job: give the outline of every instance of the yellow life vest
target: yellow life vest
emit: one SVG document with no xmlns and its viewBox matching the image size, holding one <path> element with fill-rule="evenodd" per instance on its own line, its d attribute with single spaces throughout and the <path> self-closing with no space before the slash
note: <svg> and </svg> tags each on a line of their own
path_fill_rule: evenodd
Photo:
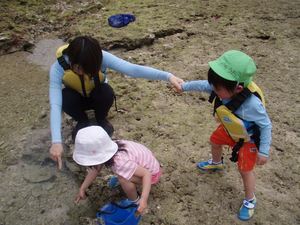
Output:
<svg viewBox="0 0 300 225">
<path fill-rule="evenodd" d="M 75 73 L 71 70 L 69 65 L 65 62 L 65 60 L 63 56 L 63 50 L 67 48 L 69 44 L 67 44 L 58 48 L 57 52 L 56 50 L 56 55 L 57 59 L 62 67 L 63 67 L 65 71 L 62 79 L 65 86 L 70 88 L 78 92 L 82 95 L 86 97 L 88 97 L 93 89 L 95 88 L 95 83 L 93 79 L 90 75 L 85 74 L 81 76 Z M 98 75 L 100 83 L 103 83 L 105 80 L 105 75 L 99 71 Z"/>
<path fill-rule="evenodd" d="M 251 82 L 243 92 L 242 97 L 240 96 L 236 97 L 240 99 L 233 98 L 229 103 L 224 105 L 222 104 L 218 105 L 215 110 L 216 116 L 225 128 L 227 132 L 233 140 L 237 142 L 241 140 L 241 139 L 245 142 L 246 142 L 250 141 L 251 137 L 250 137 L 244 124 L 242 120 L 235 115 L 234 113 L 238 108 L 246 99 L 248 97 L 252 94 L 254 94 L 258 97 L 259 97 L 263 104 L 265 106 L 265 102 L 263 94 L 260 88 L 253 82 Z M 213 101 L 213 104 L 216 104 L 216 96 Z"/>
</svg>

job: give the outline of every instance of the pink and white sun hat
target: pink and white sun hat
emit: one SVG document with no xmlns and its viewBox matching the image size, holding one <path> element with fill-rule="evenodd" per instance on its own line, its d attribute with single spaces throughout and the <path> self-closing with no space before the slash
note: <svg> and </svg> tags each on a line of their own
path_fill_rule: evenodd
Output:
<svg viewBox="0 0 300 225">
<path fill-rule="evenodd" d="M 102 127 L 98 126 L 90 126 L 79 130 L 76 136 L 75 141 L 75 146 L 73 156 L 74 161 L 80 165 L 85 166 L 91 166 L 98 165 L 104 163 L 113 157 L 113 155 L 118 151 L 118 146 L 109 136 Z"/>
</svg>

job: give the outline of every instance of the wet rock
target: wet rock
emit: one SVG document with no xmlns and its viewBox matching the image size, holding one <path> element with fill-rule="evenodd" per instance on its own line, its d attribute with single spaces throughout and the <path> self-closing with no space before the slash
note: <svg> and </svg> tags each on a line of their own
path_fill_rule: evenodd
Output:
<svg viewBox="0 0 300 225">
<path fill-rule="evenodd" d="M 23 169 L 23 176 L 27 183 L 39 183 L 50 182 L 54 182 L 56 178 L 55 174 L 54 176 L 54 171 L 46 167 L 42 167 L 38 165 L 25 165 Z"/>
</svg>

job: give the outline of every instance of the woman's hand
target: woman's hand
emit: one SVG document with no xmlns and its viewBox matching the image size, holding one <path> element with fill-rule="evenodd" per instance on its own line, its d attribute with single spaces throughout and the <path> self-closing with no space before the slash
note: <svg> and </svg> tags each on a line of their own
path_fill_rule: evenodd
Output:
<svg viewBox="0 0 300 225">
<path fill-rule="evenodd" d="M 61 143 L 55 143 L 51 145 L 50 151 L 49 149 L 51 159 L 57 162 L 58 164 L 58 168 L 61 169 L 62 167 L 62 159 L 63 147 Z"/>
<path fill-rule="evenodd" d="M 171 75 L 169 79 L 170 82 L 177 92 L 180 93 L 182 92 L 182 88 L 181 85 L 185 82 L 180 78 L 176 77 L 175 75 Z"/>
</svg>

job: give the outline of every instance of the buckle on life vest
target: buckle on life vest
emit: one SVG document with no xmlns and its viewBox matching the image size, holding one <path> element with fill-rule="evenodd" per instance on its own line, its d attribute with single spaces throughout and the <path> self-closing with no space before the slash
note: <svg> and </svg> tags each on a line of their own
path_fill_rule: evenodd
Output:
<svg viewBox="0 0 300 225">
<path fill-rule="evenodd" d="M 232 157 L 231 155 L 230 159 L 232 162 L 237 162 L 238 160 L 238 154 L 240 149 L 243 145 L 244 143 L 244 139 L 239 139 L 239 140 L 234 146 L 232 150 Z"/>
</svg>

